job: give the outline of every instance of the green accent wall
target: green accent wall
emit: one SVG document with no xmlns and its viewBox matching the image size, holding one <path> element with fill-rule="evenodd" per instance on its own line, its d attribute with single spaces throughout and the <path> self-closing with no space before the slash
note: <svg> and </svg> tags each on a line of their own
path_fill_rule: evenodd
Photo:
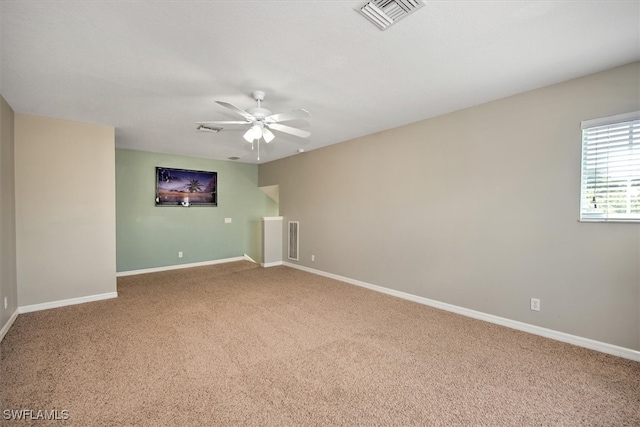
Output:
<svg viewBox="0 0 640 427">
<path fill-rule="evenodd" d="M 116 228 L 117 270 L 119 272 L 209 261 L 248 255 L 257 262 L 261 261 L 260 217 L 278 215 L 278 205 L 258 188 L 258 165 L 120 149 L 116 149 Z M 177 206 L 155 206 L 155 166 L 185 169 L 213 171 L 218 173 L 218 207 L 193 206 L 188 208 Z M 225 218 L 232 218 L 232 223 L 225 223 Z M 178 257 L 178 251 L 183 251 L 183 258 Z"/>
</svg>

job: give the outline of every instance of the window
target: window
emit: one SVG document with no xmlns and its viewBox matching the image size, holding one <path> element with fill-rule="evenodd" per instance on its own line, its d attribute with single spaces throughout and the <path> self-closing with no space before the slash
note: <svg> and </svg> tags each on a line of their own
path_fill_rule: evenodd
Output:
<svg viewBox="0 0 640 427">
<path fill-rule="evenodd" d="M 640 222 L 640 111 L 627 114 L 582 122 L 582 168 L 581 191 L 581 208 L 580 221 Z"/>
</svg>

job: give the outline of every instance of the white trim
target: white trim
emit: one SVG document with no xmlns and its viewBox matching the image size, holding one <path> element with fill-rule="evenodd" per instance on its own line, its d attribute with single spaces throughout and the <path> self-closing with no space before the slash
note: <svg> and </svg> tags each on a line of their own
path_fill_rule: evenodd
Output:
<svg viewBox="0 0 640 427">
<path fill-rule="evenodd" d="M 640 111 L 636 111 L 632 112 L 626 113 L 605 117 L 581 121 L 581 129 L 585 130 L 584 129 L 612 124 L 619 123 L 636 120 L 640 120 Z"/>
<path fill-rule="evenodd" d="M 111 292 L 100 294 L 55 301 L 18 307 L 18 313 L 21 314 L 55 308 L 97 301 L 114 298 L 118 296 L 117 292 Z"/>
<path fill-rule="evenodd" d="M 283 219 L 283 217 L 281 216 L 278 216 L 274 217 L 262 217 L 261 219 L 264 221 L 282 221 Z"/>
<path fill-rule="evenodd" d="M 283 261 L 274 261 L 276 262 L 262 263 L 261 262 L 261 266 L 266 268 L 270 267 L 283 265 Z"/>
<path fill-rule="evenodd" d="M 640 362 L 640 351 L 635 350 L 565 333 L 525 323 L 445 303 L 403 292 L 329 273 L 288 262 L 283 262 L 286 266 L 344 282 L 418 303 L 469 317 L 500 325 L 548 338 L 620 357 Z"/>
<path fill-rule="evenodd" d="M 152 268 L 119 272 L 116 273 L 116 277 L 121 277 L 142 274 L 158 272 L 203 266 L 246 260 L 250 261 L 254 263 L 256 262 L 247 255 L 245 253 L 244 256 L 222 259 L 200 262 L 174 265 Z"/>
<path fill-rule="evenodd" d="M 17 317 L 19 313 L 19 309 L 16 309 L 11 316 L 5 325 L 0 330 L 0 342 L 1 342 L 13 324 Z"/>
</svg>

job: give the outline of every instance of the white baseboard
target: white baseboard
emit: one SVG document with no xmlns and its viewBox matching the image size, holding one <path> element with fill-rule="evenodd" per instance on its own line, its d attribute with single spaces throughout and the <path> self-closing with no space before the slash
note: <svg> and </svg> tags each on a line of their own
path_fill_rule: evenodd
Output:
<svg viewBox="0 0 640 427">
<path fill-rule="evenodd" d="M 114 298 L 118 296 L 117 292 L 111 292 L 100 294 L 55 301 L 43 303 L 24 306 L 20 306 L 17 311 L 20 314 L 50 309 L 96 301 Z"/>
<path fill-rule="evenodd" d="M 368 283 L 288 262 L 283 262 L 286 266 L 344 282 L 418 303 L 451 312 L 537 335 L 612 355 L 640 362 L 640 351 L 614 345 L 545 328 L 505 318 L 426 298 Z"/>
<path fill-rule="evenodd" d="M 19 309 L 16 309 L 11 316 L 5 325 L 0 330 L 0 342 L 1 342 L 13 324 L 19 313 Z"/>
<path fill-rule="evenodd" d="M 242 256 L 222 259 L 200 262 L 167 266 L 152 268 L 119 272 L 116 273 L 116 277 L 121 277 L 134 275 L 143 274 L 166 271 L 180 269 L 188 268 L 218 264 L 232 262 L 241 261 L 246 260 L 255 263 L 255 261 L 245 254 Z"/>
<path fill-rule="evenodd" d="M 270 267 L 283 265 L 283 262 L 281 261 L 277 261 L 275 262 L 265 263 L 261 263 L 261 266 L 266 268 Z"/>
</svg>

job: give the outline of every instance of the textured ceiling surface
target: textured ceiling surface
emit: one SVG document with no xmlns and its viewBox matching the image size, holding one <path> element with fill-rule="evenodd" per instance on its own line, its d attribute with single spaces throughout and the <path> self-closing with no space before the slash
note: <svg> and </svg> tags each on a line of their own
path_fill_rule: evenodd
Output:
<svg viewBox="0 0 640 427">
<path fill-rule="evenodd" d="M 116 127 L 116 147 L 217 159 L 238 156 L 239 162 L 260 163 L 296 154 L 301 147 L 307 151 L 639 60 L 640 56 L 640 1 L 426 1 L 424 7 L 382 32 L 355 11 L 364 2 L 338 1 L 0 1 L 1 42 L 0 92 L 16 112 L 112 126 Z M 311 112 L 311 119 L 286 123 L 312 131 L 311 138 L 303 139 L 277 132 L 275 141 L 264 146 L 260 162 L 242 137 L 244 126 L 229 126 L 217 134 L 196 131 L 195 121 L 243 119 L 214 102 L 223 100 L 244 109 L 256 106 L 250 94 L 256 89 L 267 92 L 262 106 L 276 113 L 302 108 Z"/>
</svg>

